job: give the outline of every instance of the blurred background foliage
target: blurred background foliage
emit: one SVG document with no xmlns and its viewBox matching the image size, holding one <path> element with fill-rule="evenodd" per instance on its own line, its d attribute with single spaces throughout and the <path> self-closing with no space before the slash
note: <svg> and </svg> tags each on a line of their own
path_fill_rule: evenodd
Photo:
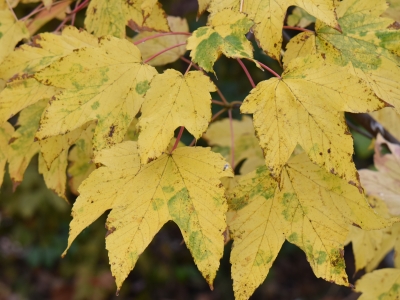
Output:
<svg viewBox="0 0 400 300">
<path fill-rule="evenodd" d="M 21 185 L 13 193 L 13 185 L 7 173 L 0 194 L 0 299 L 52 299 L 56 300 L 73 299 L 191 299 L 200 300 L 223 299 L 234 299 L 230 274 L 229 254 L 232 242 L 227 243 L 221 265 L 212 292 L 195 266 L 188 250 L 184 244 L 178 227 L 171 222 L 165 225 L 142 255 L 117 296 L 115 284 L 108 265 L 108 260 L 104 239 L 106 231 L 104 227 L 106 214 L 88 228 L 76 239 L 65 258 L 60 257 L 67 244 L 71 206 L 77 197 L 69 193 L 70 205 L 45 187 L 42 176 L 38 174 L 37 157 L 35 157 L 28 168 Z M 321 299 L 325 300 L 344 299 L 356 299 L 357 295 L 350 288 L 340 287 L 315 277 L 302 251 L 286 241 L 263 286 L 257 289 L 251 299 Z M 229 101 L 243 100 L 250 90 L 251 86 L 238 63 L 234 60 L 222 56 L 214 66 L 219 79 L 212 78 Z M 206 24 L 207 15 L 202 15 L 197 22 L 197 0 L 185 0 L 161 1 L 168 14 L 187 18 L 191 31 Z M 371 140 L 353 130 L 356 163 L 359 168 L 371 167 L 373 151 L 369 147 Z M 261 52 L 253 39 L 255 50 L 255 57 L 278 72 L 282 72 L 280 65 Z M 345 256 L 351 283 L 361 276 L 354 277 L 354 261 L 350 246 L 346 246 Z M 270 78 L 269 74 L 258 69 L 251 63 L 244 61 L 256 82 Z M 14 12 L 20 17 L 27 15 L 36 5 L 19 5 Z M 164 68 L 174 68 L 184 72 L 188 65 L 182 61 L 178 61 L 158 69 L 161 73 Z M 39 32 L 51 31 L 59 25 L 60 20 L 53 20 L 45 25 Z M 83 27 L 84 11 L 77 14 L 76 27 Z M 297 32 L 287 31 L 284 36 L 286 41 Z M 186 144 L 190 143 L 192 137 L 187 134 L 183 139 Z M 241 118 L 238 109 L 234 111 L 234 118 Z M 213 114 L 221 108 L 215 106 Z M 216 92 L 212 97 L 219 100 Z M 197 144 L 204 145 L 204 141 L 200 140 Z M 221 118 L 227 117 L 226 112 Z"/>
</svg>

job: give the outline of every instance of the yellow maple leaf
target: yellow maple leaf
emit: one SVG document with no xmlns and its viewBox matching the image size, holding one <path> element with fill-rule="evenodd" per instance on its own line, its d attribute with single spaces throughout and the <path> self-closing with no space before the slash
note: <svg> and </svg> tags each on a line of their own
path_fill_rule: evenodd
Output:
<svg viewBox="0 0 400 300">
<path fill-rule="evenodd" d="M 385 202 L 389 209 L 389 212 L 393 215 L 400 216 L 400 146 L 398 145 L 387 142 L 379 133 L 378 135 L 375 144 L 374 164 L 378 171 L 366 170 L 360 170 L 359 172 L 362 183 L 368 194 L 377 196 Z M 382 154 L 381 152 L 383 144 L 387 145 L 392 154 Z"/>
<path fill-rule="evenodd" d="M 304 251 L 311 266 L 316 276 L 339 284 L 348 285 L 343 254 L 344 243 L 349 230 L 349 225 L 354 224 L 367 230 L 383 228 L 391 225 L 392 221 L 383 218 L 374 212 L 358 189 L 314 164 L 308 159 L 307 155 L 303 153 L 292 158 L 284 167 L 279 186 L 264 165 L 255 171 L 241 177 L 239 184 L 228 196 L 229 211 L 227 215 L 227 221 L 234 240 L 231 258 L 235 297 L 237 299 L 248 299 L 257 287 L 263 282 L 285 239 L 297 245 Z"/>
<path fill-rule="evenodd" d="M 361 80 L 347 72 L 344 68 L 330 64 L 321 58 L 311 56 L 293 60 L 285 70 L 281 78 L 273 78 L 259 83 L 246 98 L 241 108 L 241 113 L 252 113 L 257 136 L 264 151 L 266 165 L 271 169 L 273 176 L 278 177 L 282 167 L 289 158 L 298 143 L 309 156 L 313 162 L 325 167 L 328 171 L 345 179 L 350 183 L 360 187 L 358 176 L 352 160 L 353 148 L 353 142 L 344 120 L 344 111 L 355 112 L 365 112 L 379 109 L 385 105 L 375 95 Z"/>
<path fill-rule="evenodd" d="M 275 59 L 279 60 L 282 41 L 282 27 L 288 6 L 294 5 L 302 8 L 311 15 L 319 19 L 332 27 L 338 26 L 334 9 L 333 1 L 325 0 L 313 0 L 309 1 L 295 0 L 247 0 L 243 1 L 237 0 L 212 0 L 209 10 L 213 14 L 224 9 L 231 9 L 238 12 L 242 12 L 246 14 L 250 20 L 254 21 L 255 24 L 253 28 L 254 33 L 261 47 L 266 51 L 268 55 Z"/>
<path fill-rule="evenodd" d="M 23 39 L 29 38 L 29 33 L 24 22 L 16 20 L 14 15 L 7 9 L 5 10 L 0 10 L 0 21 L 1 19 L 0 26 L 0 64 L 7 55 L 13 51 L 17 43 Z"/>
<path fill-rule="evenodd" d="M 139 30 L 147 29 L 145 30 L 169 31 L 166 16 L 160 5 L 157 1 L 147 0 L 130 1 L 120 0 L 92 0 L 89 5 L 87 11 L 87 15 L 85 19 L 85 26 L 87 30 L 97 36 L 113 35 L 114 37 L 124 38 L 126 33 L 125 27 L 130 20 L 135 25 L 131 26 Z M 152 1 L 154 4 L 150 5 Z"/>
<path fill-rule="evenodd" d="M 253 24 L 253 22 L 248 19 L 245 14 L 228 10 L 224 10 L 209 17 L 208 26 L 201 27 L 194 31 L 191 37 L 188 38 L 186 48 L 191 51 L 190 55 L 193 61 L 197 63 L 205 70 L 209 72 L 213 72 L 213 66 L 215 62 L 222 53 L 226 56 L 232 58 L 244 58 L 253 59 L 253 48 L 250 42 L 246 39 L 245 35 Z"/>
<path fill-rule="evenodd" d="M 382 0 L 365 1 L 359 0 L 348 0 L 340 2 L 337 9 L 338 21 L 343 32 L 341 33 L 325 25 L 318 20 L 315 25 L 316 33 L 308 32 L 299 34 L 289 42 L 285 56 L 284 63 L 286 64 L 292 59 L 301 55 L 307 55 L 311 53 L 319 53 L 332 63 L 339 65 L 351 64 L 351 71 L 356 75 L 366 81 L 376 94 L 380 98 L 394 106 L 399 114 L 400 112 L 400 50 L 398 41 L 400 40 L 400 31 L 392 26 L 393 20 L 386 18 L 379 17 L 387 8 L 386 2 Z"/>
<path fill-rule="evenodd" d="M 186 35 L 170 35 L 166 36 L 163 36 L 145 41 L 145 42 L 137 44 L 137 46 L 141 52 L 144 61 L 151 57 L 155 54 L 167 48 L 178 44 L 183 43 L 187 40 L 188 36 Z M 186 51 L 185 45 L 170 50 L 152 59 L 149 63 L 150 65 L 157 66 L 164 65 L 176 61 L 179 57 L 183 56 Z M 168 16 L 168 23 L 170 28 L 172 32 L 188 32 L 189 28 L 186 20 L 179 17 Z M 154 31 L 146 32 L 141 32 L 133 38 L 133 41 L 136 42 L 150 36 L 153 36 L 157 33 Z"/>
<path fill-rule="evenodd" d="M 240 169 L 241 174 L 245 174 L 256 169 L 258 167 L 264 164 L 264 157 L 255 134 L 252 119 L 248 116 L 243 116 L 241 121 L 237 120 L 232 121 L 234 136 L 234 160 L 235 166 L 240 162 L 245 159 L 245 161 Z M 231 161 L 231 141 L 229 119 L 226 118 L 221 121 L 213 122 L 209 127 L 207 131 L 202 137 L 207 140 L 210 145 L 214 146 L 212 151 L 220 153 L 224 156 L 227 161 Z"/>
<path fill-rule="evenodd" d="M 149 87 L 149 83 L 157 71 L 152 67 L 142 63 L 140 51 L 136 46 L 126 40 L 110 37 L 106 37 L 101 39 L 99 48 L 88 48 L 80 49 L 67 56 L 62 60 L 54 63 L 47 68 L 35 74 L 35 78 L 45 84 L 65 89 L 53 98 L 43 116 L 39 130 L 35 136 L 40 140 L 52 136 L 63 134 L 76 128 L 80 127 L 89 121 L 98 120 L 93 141 L 95 149 L 102 149 L 123 140 L 126 131 L 132 120 L 139 110 L 142 104 L 144 95 Z"/>
<path fill-rule="evenodd" d="M 356 286 L 355 290 L 363 294 L 357 299 L 362 300 L 395 300 L 399 299 L 400 289 L 400 269 L 393 269 L 387 268 L 385 269 L 381 269 L 365 275 L 360 279 L 356 282 Z"/>
<path fill-rule="evenodd" d="M 1 187 L 3 181 L 5 164 L 9 158 L 9 142 L 14 132 L 14 128 L 13 127 L 10 123 L 6 122 L 2 123 L 0 123 L 0 185 Z"/>
<path fill-rule="evenodd" d="M 172 220 L 179 226 L 186 244 L 191 252 L 198 267 L 209 284 L 213 282 L 223 251 L 224 239 L 226 203 L 223 186 L 218 178 L 234 175 L 231 170 L 223 168 L 226 163 L 222 157 L 206 148 L 180 147 L 171 154 L 165 154 L 146 165 L 141 165 L 136 142 L 128 141 L 100 151 L 94 161 L 105 165 L 92 173 L 79 188 L 80 195 L 73 207 L 68 248 L 79 233 L 108 209 L 112 209 L 108 217 L 106 243 L 113 275 L 116 279 L 118 290 L 134 266 L 139 256 L 143 252 L 154 236 L 168 220 Z"/>
<path fill-rule="evenodd" d="M 177 71 L 172 69 L 168 69 L 162 74 L 156 75 L 150 84 L 150 88 L 146 93 L 138 124 L 140 131 L 138 142 L 142 162 L 145 163 L 150 159 L 156 158 L 164 152 L 174 134 L 174 130 L 180 126 L 184 126 L 197 140 L 207 128 L 211 118 L 211 97 L 210 92 L 215 91 L 216 87 L 208 77 L 199 71 L 191 71 L 184 75 Z"/>
<path fill-rule="evenodd" d="M 61 35 L 57 35 L 52 33 L 43 33 L 33 37 L 33 42 L 31 45 L 25 44 L 19 47 L 6 58 L 0 66 L 0 78 L 7 80 L 12 77 L 23 75 L 31 75 L 63 57 L 73 52 L 73 50 L 85 47 L 98 47 L 98 39 L 85 31 L 81 31 L 76 28 L 71 26 L 68 26 L 63 30 Z"/>
</svg>

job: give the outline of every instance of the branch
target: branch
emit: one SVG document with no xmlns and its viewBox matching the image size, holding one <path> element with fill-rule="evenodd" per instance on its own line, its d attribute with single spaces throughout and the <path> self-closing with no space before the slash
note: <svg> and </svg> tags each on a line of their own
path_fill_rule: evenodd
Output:
<svg viewBox="0 0 400 300">
<path fill-rule="evenodd" d="M 398 140 L 388 131 L 378 122 L 370 115 L 366 113 L 361 113 L 357 114 L 353 113 L 349 113 L 349 115 L 355 122 L 361 126 L 372 136 L 376 138 L 379 132 L 385 139 L 386 140 L 391 143 L 400 145 L 400 141 Z"/>
</svg>

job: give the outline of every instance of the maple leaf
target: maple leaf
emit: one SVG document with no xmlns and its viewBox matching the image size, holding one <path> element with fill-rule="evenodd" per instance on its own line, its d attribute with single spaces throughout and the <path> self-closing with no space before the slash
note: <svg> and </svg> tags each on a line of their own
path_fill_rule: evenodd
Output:
<svg viewBox="0 0 400 300">
<path fill-rule="evenodd" d="M 97 36 L 112 35 L 116 37 L 123 38 L 125 37 L 126 33 L 125 27 L 130 20 L 134 23 L 133 27 L 138 30 L 144 30 L 169 31 L 166 16 L 158 1 L 140 0 L 136 1 L 114 0 L 92 0 L 89 5 L 87 11 L 87 15 L 85 19 L 85 26 L 87 30 Z M 151 6 L 151 2 L 155 3 Z"/>
<path fill-rule="evenodd" d="M 198 13 L 197 15 L 199 16 L 207 9 L 210 4 L 212 0 L 198 0 L 198 4 L 199 8 L 198 9 Z"/>
<path fill-rule="evenodd" d="M 108 217 L 107 224 L 108 231 L 106 241 L 112 272 L 119 290 L 122 283 L 134 266 L 139 256 L 145 249 L 155 235 L 167 221 L 172 220 L 178 225 L 199 269 L 209 284 L 212 284 L 223 251 L 224 239 L 222 234 L 226 228 L 225 213 L 227 209 L 223 186 L 218 178 L 234 175 L 230 170 L 224 170 L 225 162 L 222 157 L 206 148 L 180 147 L 171 154 L 164 154 L 156 160 L 141 166 L 137 142 L 127 141 L 99 152 L 95 158 L 95 162 L 105 165 L 92 173 L 82 184 L 79 189 L 80 195 L 73 207 L 68 247 L 79 233 L 108 209 L 112 209 Z"/>
<path fill-rule="evenodd" d="M 232 123 L 234 135 L 234 164 L 236 165 L 244 159 L 246 160 L 240 168 L 241 174 L 245 174 L 264 164 L 264 159 L 262 151 L 258 144 L 258 141 L 255 135 L 252 119 L 248 116 L 243 116 L 241 121 L 237 120 L 232 120 Z M 230 128 L 229 119 L 226 118 L 220 121 L 214 122 L 209 126 L 207 131 L 202 137 L 208 141 L 208 144 L 214 146 L 212 151 L 222 154 L 227 161 L 231 161 L 231 138 L 229 132 Z"/>
<path fill-rule="evenodd" d="M 285 238 L 298 246 L 304 251 L 311 266 L 316 276 L 343 285 L 348 285 L 343 256 L 343 248 L 350 225 L 354 224 L 367 230 L 383 228 L 391 225 L 392 221 L 383 218 L 374 212 L 356 187 L 350 185 L 311 162 L 305 153 L 293 157 L 284 167 L 279 186 L 264 166 L 246 175 L 242 176 L 237 187 L 228 194 L 229 211 L 227 215 L 227 221 L 234 240 L 231 256 L 232 270 L 232 277 L 234 281 L 234 290 L 236 299 L 248 299 L 265 278 L 283 243 Z"/>
<path fill-rule="evenodd" d="M 393 269 L 388 268 L 384 269 L 381 269 L 365 275 L 360 279 L 356 282 L 356 286 L 355 290 L 363 294 L 357 299 L 362 300 L 373 300 L 377 299 L 382 300 L 387 300 L 398 299 L 400 291 L 400 269 Z"/>
<path fill-rule="evenodd" d="M 3 181 L 5 164 L 9 158 L 9 140 L 11 139 L 13 132 L 14 134 L 14 129 L 12 125 L 7 122 L 3 122 L 5 123 L 0 123 L 0 185 L 1 187 Z"/>
<path fill-rule="evenodd" d="M 282 78 L 273 78 L 260 82 L 245 99 L 241 109 L 241 113 L 252 113 L 257 136 L 264 151 L 266 164 L 274 176 L 278 177 L 283 164 L 287 161 L 298 143 L 309 156 L 312 161 L 324 167 L 329 171 L 345 179 L 352 184 L 360 186 L 358 176 L 354 165 L 352 161 L 353 145 L 352 139 L 345 123 L 343 111 L 354 112 L 362 112 L 376 110 L 385 105 L 375 95 L 360 79 L 347 72 L 344 68 L 326 63 L 322 58 L 311 57 L 299 58 L 291 62 L 282 75 Z"/>
<path fill-rule="evenodd" d="M 334 28 L 338 26 L 334 9 L 333 1 L 323 0 L 301 1 L 303 0 L 248 0 L 244 1 L 236 0 L 212 0 L 209 10 L 213 14 L 224 9 L 230 9 L 236 11 L 245 13 L 249 19 L 254 21 L 253 31 L 260 45 L 267 53 L 271 57 L 279 61 L 282 41 L 282 29 L 283 23 L 286 13 L 288 7 L 294 5 L 302 8 L 310 14 Z"/>
<path fill-rule="evenodd" d="M 215 86 L 209 78 L 200 71 L 191 71 L 184 75 L 177 71 L 172 69 L 167 69 L 163 74 L 159 74 L 154 77 L 146 94 L 138 124 L 140 131 L 138 142 L 142 162 L 146 163 L 150 159 L 156 158 L 164 152 L 174 134 L 174 130 L 180 126 L 184 126 L 197 140 L 207 128 L 211 118 L 211 92 L 216 90 Z"/>
<path fill-rule="evenodd" d="M 367 82 L 377 96 L 396 107 L 397 112 L 400 113 L 400 49 L 397 44 L 400 39 L 400 31 L 391 27 L 393 20 L 386 18 L 379 17 L 385 10 L 387 6 L 384 0 L 363 1 L 359 0 L 345 0 L 340 3 L 337 9 L 338 19 L 342 32 L 341 33 L 323 24 L 318 20 L 315 26 L 316 32 L 307 32 L 299 34 L 289 42 L 284 60 L 285 64 L 295 57 L 312 53 L 319 53 L 332 63 L 339 65 L 344 65 L 351 63 L 353 73 Z"/>
<path fill-rule="evenodd" d="M 385 202 L 389 209 L 389 212 L 394 215 L 400 215 L 400 146 L 387 142 L 379 133 L 378 135 L 375 144 L 374 164 L 378 171 L 364 170 L 359 171 L 360 176 L 363 186 L 369 195 L 374 195 L 380 197 Z M 381 152 L 383 144 L 386 144 L 391 152 L 392 153 L 383 155 Z"/>
<path fill-rule="evenodd" d="M 188 36 L 186 35 L 167 35 L 145 41 L 136 45 L 141 52 L 144 61 L 163 50 L 175 45 L 183 43 L 187 40 Z M 183 56 L 186 51 L 185 45 L 177 47 L 165 52 L 149 61 L 149 65 L 157 66 L 164 65 L 176 61 L 179 57 Z M 177 17 L 168 16 L 168 23 L 170 28 L 172 32 L 188 32 L 189 28 L 186 19 L 184 19 Z M 141 32 L 133 38 L 133 42 L 139 41 L 147 37 L 153 36 L 157 33 L 153 31 L 149 32 Z"/>
<path fill-rule="evenodd" d="M 128 41 L 111 37 L 100 38 L 99 48 L 86 48 L 80 49 L 49 66 L 49 67 L 35 74 L 35 78 L 45 84 L 65 89 L 53 98 L 45 112 L 36 136 L 40 140 L 52 136 L 62 134 L 82 126 L 89 121 L 97 120 L 97 124 L 93 142 L 96 149 L 107 147 L 123 140 L 125 133 L 133 118 L 138 113 L 143 101 L 143 97 L 149 86 L 149 82 L 157 72 L 153 67 L 142 63 L 139 49 Z"/>
<path fill-rule="evenodd" d="M 246 39 L 245 35 L 253 24 L 253 22 L 247 19 L 246 15 L 238 12 L 234 12 L 230 10 L 224 10 L 209 17 L 208 26 L 201 27 L 194 31 L 191 37 L 188 38 L 186 48 L 191 51 L 190 55 L 193 61 L 199 64 L 202 68 L 208 72 L 213 72 L 213 66 L 215 62 L 222 53 L 226 56 L 232 58 L 242 58 L 253 59 L 253 48 L 250 42 Z"/>
<path fill-rule="evenodd" d="M 7 55 L 13 51 L 17 43 L 23 39 L 29 38 L 29 33 L 24 22 L 20 21 L 16 21 L 14 15 L 8 10 L 0 10 L 0 18 L 1 22 L 0 23 L 0 64 Z"/>
</svg>

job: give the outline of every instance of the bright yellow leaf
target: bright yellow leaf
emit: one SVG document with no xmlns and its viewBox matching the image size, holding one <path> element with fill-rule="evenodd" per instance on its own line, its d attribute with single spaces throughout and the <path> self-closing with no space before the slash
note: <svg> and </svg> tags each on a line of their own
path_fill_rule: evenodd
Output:
<svg viewBox="0 0 400 300">
<path fill-rule="evenodd" d="M 308 159 L 307 155 L 303 153 L 292 158 L 284 167 L 279 187 L 264 165 L 255 171 L 241 177 L 239 184 L 228 196 L 229 211 L 227 216 L 228 224 L 234 240 L 231 258 L 235 297 L 237 299 L 248 299 L 254 291 L 264 280 L 285 238 L 298 246 L 304 251 L 311 266 L 316 276 L 343 285 L 348 285 L 343 254 L 344 243 L 349 230 L 349 225 L 355 225 L 367 230 L 383 228 L 391 225 L 391 221 L 383 218 L 374 212 L 358 189 L 314 164 Z"/>
<path fill-rule="evenodd" d="M 200 16 L 208 7 L 212 0 L 198 0 L 198 7 L 199 5 L 198 12 L 198 16 Z"/>
<path fill-rule="evenodd" d="M 241 121 L 237 120 L 232 121 L 234 136 L 234 154 L 235 158 L 234 160 L 235 166 L 240 162 L 245 159 L 245 161 L 240 169 L 241 174 L 245 174 L 256 169 L 258 167 L 264 164 L 264 157 L 255 134 L 252 119 L 248 116 L 243 116 Z M 231 139 L 229 119 L 226 118 L 220 121 L 214 122 L 209 126 L 207 131 L 202 137 L 207 140 L 210 145 L 214 146 L 213 151 L 222 154 L 227 161 L 231 162 Z"/>
<path fill-rule="evenodd" d="M 310 14 L 332 27 L 338 26 L 334 9 L 333 1 L 327 0 L 311 0 L 307 1 L 299 0 L 246 0 L 242 1 L 238 0 L 212 0 L 209 10 L 213 14 L 224 9 L 231 9 L 237 12 L 241 11 L 239 6 L 243 3 L 241 12 L 245 13 L 255 24 L 253 30 L 254 34 L 260 45 L 272 58 L 279 60 L 282 41 L 282 28 L 284 20 L 288 7 L 294 5 L 302 8 Z"/>
<path fill-rule="evenodd" d="M 96 124 L 92 123 L 87 129 L 83 131 L 80 137 L 76 142 L 74 146 L 69 153 L 68 159 L 70 163 L 67 171 L 69 178 L 69 186 L 72 193 L 79 196 L 78 188 L 80 185 L 89 175 L 92 172 L 96 169 L 95 165 L 92 160 L 93 159 L 92 140 Z"/>
<path fill-rule="evenodd" d="M 208 26 L 201 27 L 194 31 L 191 37 L 187 41 L 187 49 L 192 50 L 190 54 L 193 61 L 199 64 L 202 68 L 208 72 L 213 72 L 213 66 L 215 62 L 222 53 L 226 56 L 232 58 L 244 58 L 253 59 L 253 48 L 250 42 L 246 39 L 245 35 L 253 24 L 253 22 L 248 19 L 245 14 L 228 10 L 224 10 L 209 17 Z"/>
<path fill-rule="evenodd" d="M 282 75 L 282 79 L 274 78 L 260 82 L 251 92 L 241 107 L 241 113 L 252 113 L 256 132 L 265 155 L 265 162 L 275 177 L 279 177 L 282 167 L 289 158 L 297 144 L 301 145 L 312 161 L 324 167 L 330 172 L 339 176 L 354 185 L 360 186 L 358 176 L 352 160 L 353 148 L 353 142 L 344 119 L 344 111 L 353 112 L 365 112 L 379 109 L 384 105 L 366 85 L 356 77 L 347 72 L 344 68 L 326 63 L 322 58 L 307 57 L 297 59 L 291 62 Z"/>
<path fill-rule="evenodd" d="M 169 47 L 182 43 L 186 42 L 188 35 L 168 35 L 152 39 L 146 41 L 137 45 L 142 54 L 143 60 L 145 61 L 152 56 L 157 53 Z M 186 51 L 185 45 L 184 45 L 165 52 L 149 61 L 150 65 L 157 66 L 164 65 L 176 61 L 179 57 L 183 56 Z M 168 23 L 170 28 L 172 32 L 188 32 L 189 28 L 186 20 L 179 17 L 168 16 Z M 140 33 L 134 37 L 133 41 L 135 42 L 147 37 L 152 36 L 158 33 L 153 31 L 149 32 L 145 31 Z"/>
<path fill-rule="evenodd" d="M 395 109 L 391 107 L 387 107 L 377 111 L 370 113 L 370 115 L 395 137 L 399 140 L 400 140 L 400 115 L 396 113 Z"/>
<path fill-rule="evenodd" d="M 7 122 L 0 124 L 0 185 L 1 187 L 3 181 L 4 175 L 4 170 L 6 163 L 9 158 L 9 142 L 14 132 L 14 129 L 12 125 Z"/>
<path fill-rule="evenodd" d="M 15 20 L 15 16 L 8 10 L 0 10 L 0 21 L 1 19 L 0 26 L 0 64 L 7 55 L 13 51 L 17 43 L 23 39 L 29 38 L 29 33 L 24 22 Z"/>
<path fill-rule="evenodd" d="M 98 39 L 84 31 L 81 31 L 74 27 L 68 26 L 63 31 L 61 35 L 57 35 L 52 33 L 43 33 L 38 35 L 33 38 L 34 42 L 30 45 L 24 44 L 9 55 L 0 66 L 0 78 L 7 80 L 9 78 L 24 74 L 31 75 L 63 57 L 73 52 L 73 50 L 85 47 L 98 47 Z"/>
<path fill-rule="evenodd" d="M 223 252 L 224 240 L 223 233 L 226 227 L 225 214 L 227 207 L 223 187 L 219 178 L 233 175 L 231 170 L 223 168 L 226 163 L 222 157 L 205 148 L 180 147 L 171 154 L 165 154 L 146 165 L 141 166 L 137 143 L 128 141 L 103 150 L 95 157 L 95 162 L 105 165 L 92 173 L 82 184 L 79 189 L 80 194 L 73 208 L 68 247 L 79 233 L 108 209 L 112 209 L 108 217 L 106 243 L 113 275 L 116 279 L 118 290 L 140 256 L 155 235 L 167 221 L 172 220 L 179 226 L 187 246 L 191 252 L 196 264 L 209 284 L 212 285 Z"/>
<path fill-rule="evenodd" d="M 385 269 L 381 269 L 365 275 L 360 279 L 356 283 L 356 291 L 363 293 L 357 300 L 395 300 L 399 299 L 400 291 L 400 269 L 393 269 L 387 268 Z"/>
<path fill-rule="evenodd" d="M 400 31 L 391 25 L 393 20 L 386 18 L 379 17 L 385 10 L 387 6 L 385 0 L 374 0 L 368 1 L 356 0 L 341 1 L 337 9 L 338 19 L 343 34 L 317 21 L 315 34 L 311 33 L 302 33 L 289 43 L 285 55 L 289 55 L 290 59 L 285 59 L 285 64 L 297 55 L 308 54 L 302 48 L 324 56 L 327 60 L 338 65 L 344 65 L 351 63 L 353 73 L 368 83 L 378 97 L 391 104 L 395 107 L 400 114 L 400 49 L 399 45 Z"/>
<path fill-rule="evenodd" d="M 51 65 L 34 76 L 42 83 L 66 89 L 52 99 L 41 121 L 41 125 L 36 135 L 39 140 L 52 136 L 63 134 L 79 127 L 92 120 L 98 120 L 93 140 L 94 146 L 98 150 L 122 141 L 128 127 L 142 105 L 144 95 L 149 87 L 149 83 L 157 71 L 152 67 L 142 63 L 140 52 L 138 48 L 128 41 L 111 37 L 101 39 L 99 48 L 86 48 L 76 51 Z"/>
<path fill-rule="evenodd" d="M 389 212 L 393 215 L 400 216 L 400 146 L 388 142 L 379 134 L 376 140 L 375 145 L 374 164 L 378 171 L 366 170 L 360 170 L 359 172 L 362 184 L 368 194 L 377 196 L 385 202 L 389 209 Z M 381 154 L 382 144 L 388 145 L 391 154 Z"/>
<path fill-rule="evenodd" d="M 142 162 L 145 163 L 150 159 L 156 158 L 165 151 L 174 134 L 174 130 L 179 126 L 183 126 L 197 139 L 201 137 L 202 133 L 206 130 L 211 119 L 211 97 L 210 92 L 215 91 L 215 86 L 208 77 L 199 71 L 191 71 L 184 75 L 177 71 L 172 69 L 168 69 L 162 74 L 156 75 L 150 84 L 150 88 L 146 93 L 145 100 L 141 109 L 141 115 L 138 124 L 140 131 L 138 142 Z"/>
<path fill-rule="evenodd" d="M 118 0 L 92 0 L 89 5 L 87 11 L 87 15 L 85 19 L 85 26 L 87 30 L 97 36 L 113 35 L 114 37 L 124 38 L 126 33 L 125 27 L 130 20 L 134 23 L 133 27 L 138 30 L 146 29 L 146 30 L 169 31 L 166 16 L 160 5 L 157 1 L 141 0 L 134 1 Z M 152 9 L 149 6 L 149 2 L 156 2 Z"/>
</svg>

